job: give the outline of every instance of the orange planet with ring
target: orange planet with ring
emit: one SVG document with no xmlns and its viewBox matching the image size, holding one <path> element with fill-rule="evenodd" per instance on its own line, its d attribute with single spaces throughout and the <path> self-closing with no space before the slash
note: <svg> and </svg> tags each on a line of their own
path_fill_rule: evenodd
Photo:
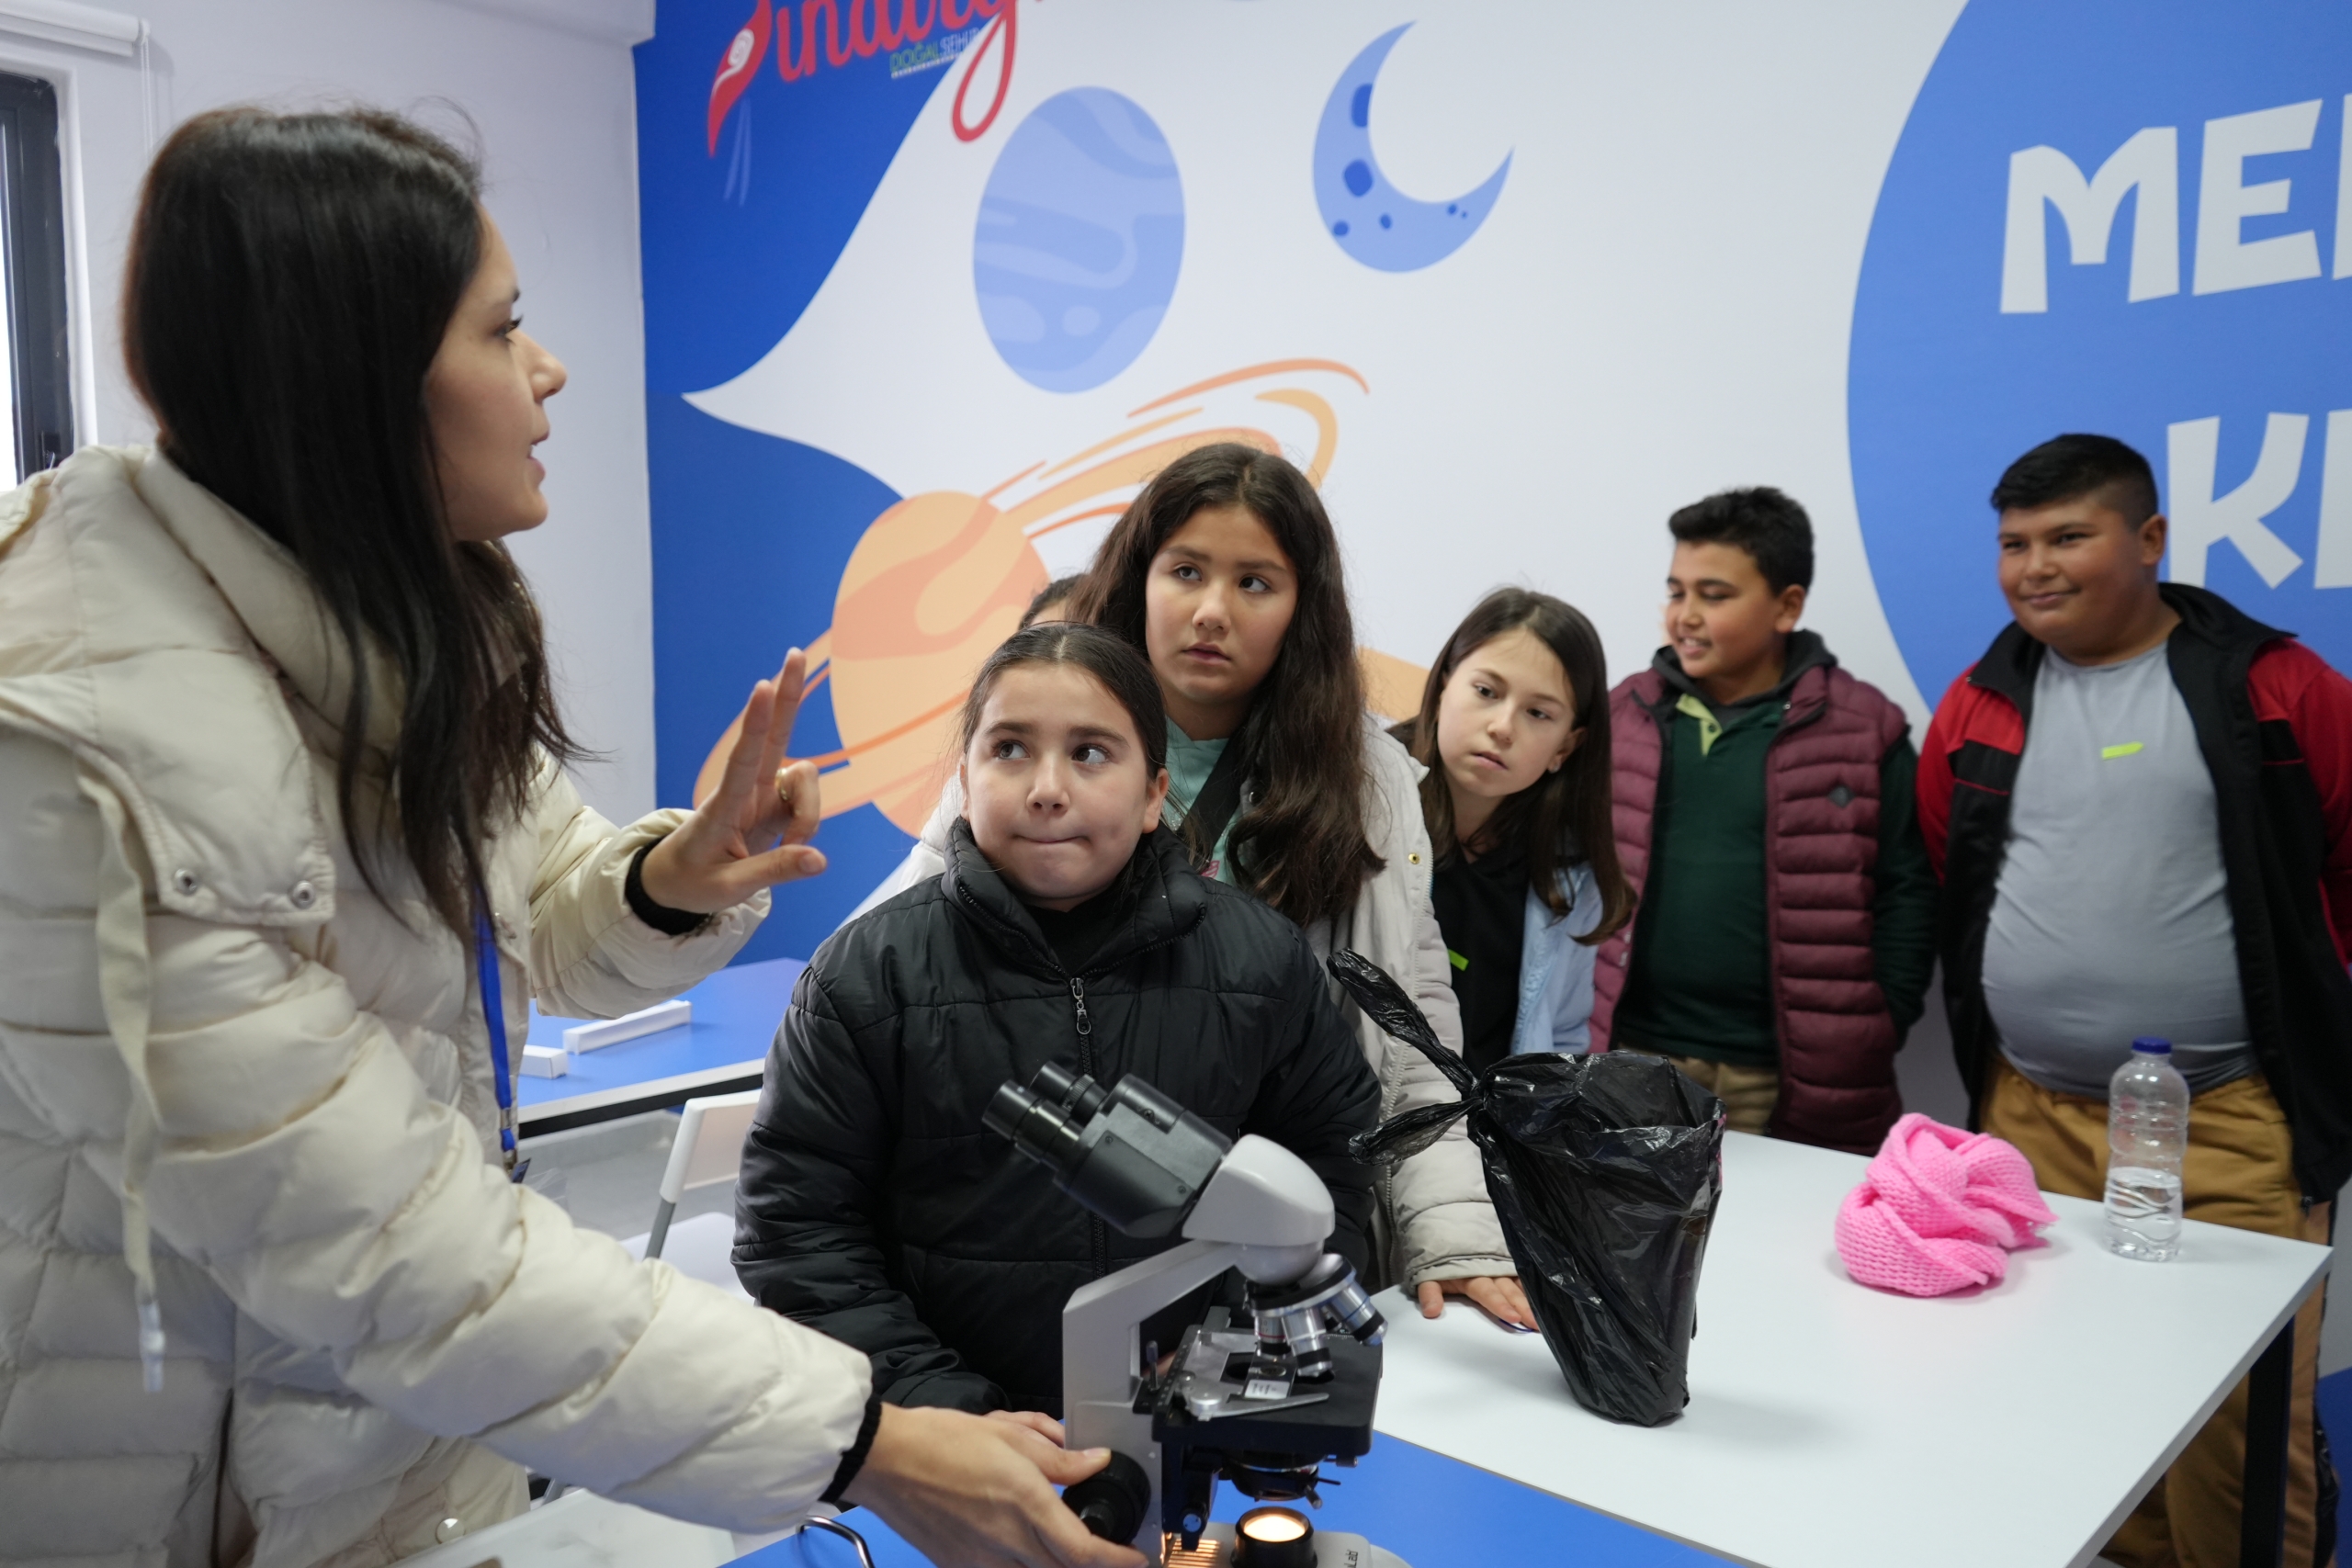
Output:
<svg viewBox="0 0 2352 1568">
<path fill-rule="evenodd" d="M 1314 455 L 1301 467 L 1319 487 L 1337 448 L 1338 417 L 1322 384 L 1336 378 L 1364 389 L 1363 378 L 1337 361 L 1287 360 L 1245 368 L 1186 387 L 1134 411 L 1126 429 L 1056 464 L 1035 463 L 984 494 L 936 491 L 906 497 L 873 519 L 853 551 L 837 588 L 831 626 L 807 644 L 810 674 L 803 695 L 828 686 L 841 748 L 813 759 L 823 772 L 823 815 L 829 818 L 870 803 L 904 833 L 920 835 L 953 765 L 956 727 L 972 676 L 989 652 L 1016 629 L 1022 613 L 1051 575 L 1034 541 L 1058 529 L 1091 521 L 1106 527 L 1151 475 L 1185 452 L 1216 442 L 1239 442 L 1273 454 L 1284 449 L 1276 434 L 1227 407 L 1242 397 L 1311 421 Z M 1418 708 L 1424 671 L 1414 664 L 1367 649 L 1363 656 L 1374 711 L 1402 718 Z M 695 785 L 697 803 L 715 789 L 741 719 L 715 745 Z"/>
</svg>

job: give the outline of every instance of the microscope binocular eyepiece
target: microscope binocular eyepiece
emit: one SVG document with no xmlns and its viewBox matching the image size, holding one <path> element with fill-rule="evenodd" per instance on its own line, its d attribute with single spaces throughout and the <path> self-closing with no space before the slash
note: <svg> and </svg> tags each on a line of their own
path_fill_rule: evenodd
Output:
<svg viewBox="0 0 2352 1568">
<path fill-rule="evenodd" d="M 1232 1145 L 1231 1141 L 1138 1076 L 1127 1075 L 1107 1092 L 1091 1077 L 1049 1063 L 1036 1071 L 1027 1088 L 1011 1079 L 1001 1085 L 983 1115 L 984 1125 L 1048 1168 L 1057 1186 L 1125 1234 L 1147 1239 L 1174 1234 Z"/>
<path fill-rule="evenodd" d="M 1009 1078 L 1001 1086 L 983 1112 L 983 1124 L 988 1130 L 1012 1142 L 1018 1149 L 1048 1168 L 1059 1181 L 1079 1164 L 1083 1126 L 1093 1110 L 1073 1117 L 1057 1094 L 1050 1099 Z M 1047 1075 L 1069 1079 L 1069 1076 L 1049 1063 L 1032 1082 L 1046 1089 Z M 1087 1086 L 1101 1094 L 1091 1079 L 1083 1079 Z"/>
<path fill-rule="evenodd" d="M 1002 1084 L 983 1113 L 984 1127 L 1013 1142 L 1020 1149 L 1061 1176 L 1075 1168 L 1078 1162 L 1083 1129 L 1110 1097 L 1091 1077 L 1073 1074 L 1051 1062 L 1038 1070 L 1026 1089 L 1010 1078 Z"/>
</svg>

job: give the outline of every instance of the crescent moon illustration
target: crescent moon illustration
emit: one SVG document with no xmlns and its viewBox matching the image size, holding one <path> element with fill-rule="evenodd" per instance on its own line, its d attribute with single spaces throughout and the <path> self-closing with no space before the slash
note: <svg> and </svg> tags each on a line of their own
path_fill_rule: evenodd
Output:
<svg viewBox="0 0 2352 1568">
<path fill-rule="evenodd" d="M 1429 202 L 1405 196 L 1389 182 L 1374 154 L 1369 133 L 1370 107 L 1376 77 L 1395 43 L 1413 24 L 1406 23 L 1377 38 L 1349 63 L 1327 100 L 1318 125 L 1313 157 L 1314 189 L 1323 221 L 1335 243 L 1356 261 L 1381 271 L 1404 272 L 1425 268 L 1449 256 L 1475 234 L 1495 205 L 1510 167 L 1510 154 L 1480 186 L 1451 201 Z"/>
</svg>

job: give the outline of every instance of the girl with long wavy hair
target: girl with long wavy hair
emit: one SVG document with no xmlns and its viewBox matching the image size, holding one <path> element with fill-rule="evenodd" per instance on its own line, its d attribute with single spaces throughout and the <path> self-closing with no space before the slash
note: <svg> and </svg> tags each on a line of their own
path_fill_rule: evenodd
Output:
<svg viewBox="0 0 2352 1568">
<path fill-rule="evenodd" d="M 1367 710 L 1337 536 L 1315 488 L 1291 462 L 1250 446 L 1225 442 L 1194 449 L 1156 474 L 1100 546 L 1071 612 L 1143 648 L 1159 681 L 1170 716 L 1170 809 L 1204 872 L 1248 889 L 1303 927 L 1319 955 L 1351 948 L 1386 970 L 1413 994 L 1443 1043 L 1459 1051 L 1462 1023 L 1431 901 L 1432 852 L 1419 805 L 1420 769 Z M 1508 1324 L 1534 1326 L 1467 1136 L 1449 1137 L 1401 1165 L 1384 1183 L 1374 1269 L 1382 1283 L 1402 1283 L 1434 1317 L 1447 1294 L 1465 1296 Z M 1453 1096 L 1428 1062 L 1340 998 L 1382 1087 L 1387 1114 Z"/>
<path fill-rule="evenodd" d="M 1168 713 L 1169 824 L 1185 838 L 1199 871 L 1249 891 L 1303 927 L 1319 957 L 1351 948 L 1388 971 L 1415 996 L 1442 1041 L 1460 1050 L 1460 1015 L 1430 897 L 1433 858 L 1418 793 L 1423 770 L 1367 711 L 1337 536 L 1316 490 L 1292 463 L 1250 445 L 1205 445 L 1169 463 L 1128 506 L 1100 546 L 1069 613 L 1114 633 L 1147 654 Z M 1437 1316 L 1447 1295 L 1464 1296 L 1508 1324 L 1534 1327 L 1472 1147 L 1460 1126 L 1383 1180 L 1372 1259 L 1374 1280 L 1413 1289 L 1425 1314 Z M 1453 1091 L 1425 1057 L 1392 1041 L 1334 987 L 1334 994 L 1382 1085 L 1385 1113 L 1453 1099 Z M 947 832 L 966 804 L 952 784 L 923 838 L 852 919 L 943 872 Z"/>
</svg>

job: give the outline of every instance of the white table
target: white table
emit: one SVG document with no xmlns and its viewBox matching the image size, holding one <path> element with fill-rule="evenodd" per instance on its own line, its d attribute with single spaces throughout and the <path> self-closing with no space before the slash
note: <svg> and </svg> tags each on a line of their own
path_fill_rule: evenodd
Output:
<svg viewBox="0 0 2352 1568">
<path fill-rule="evenodd" d="M 2318 1283 L 2330 1254 L 2324 1247 L 2191 1223 L 2174 1263 L 2135 1263 L 2106 1252 L 2098 1204 L 2055 1196 L 2049 1247 L 2015 1253 L 2002 1285 L 1964 1296 L 1913 1300 L 1854 1285 L 1834 1250 L 1833 1216 L 1867 1163 L 1860 1157 L 1735 1134 L 1724 1141 L 1725 1190 L 1704 1263 L 1685 1415 L 1657 1429 L 1612 1424 L 1577 1406 L 1541 1338 L 1506 1333 L 1467 1309 L 1426 1321 L 1392 1292 L 1381 1303 L 1391 1325 L 1377 1430 L 1720 1554 L 1770 1568 L 1862 1568 L 2085 1564 Z M 2142 1352 L 2152 1336 L 2165 1340 L 2165 1375 L 2148 1379 L 2143 1352 L 2127 1370 L 2118 1352 L 2127 1338 Z"/>
</svg>

